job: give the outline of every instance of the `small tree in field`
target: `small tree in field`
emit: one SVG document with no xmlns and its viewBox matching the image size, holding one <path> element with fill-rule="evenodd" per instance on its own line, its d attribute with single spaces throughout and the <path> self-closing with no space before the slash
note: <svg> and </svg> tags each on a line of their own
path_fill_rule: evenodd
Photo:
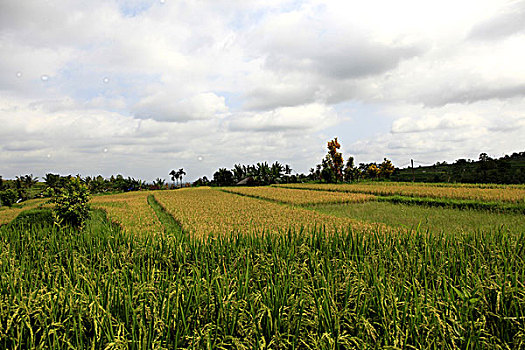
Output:
<svg viewBox="0 0 525 350">
<path fill-rule="evenodd" d="M 65 224 L 66 225 L 82 229 L 86 221 L 89 217 L 89 204 L 88 204 L 90 197 L 88 188 L 78 177 L 74 177 L 66 181 L 63 187 L 57 189 L 51 202 L 55 204 L 52 212 L 55 224 L 61 227 Z"/>
</svg>

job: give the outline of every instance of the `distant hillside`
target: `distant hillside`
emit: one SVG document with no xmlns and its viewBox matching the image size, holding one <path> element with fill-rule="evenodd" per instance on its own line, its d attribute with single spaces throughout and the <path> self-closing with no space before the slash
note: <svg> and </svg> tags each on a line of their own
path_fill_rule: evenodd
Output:
<svg viewBox="0 0 525 350">
<path fill-rule="evenodd" d="M 487 154 L 482 153 L 477 161 L 462 159 L 456 160 L 453 164 L 441 163 L 439 162 L 431 166 L 420 166 L 413 169 L 409 167 L 395 170 L 391 177 L 391 181 L 439 182 L 480 183 L 520 184 L 525 183 L 525 152 L 519 152 L 496 159 L 490 158 Z"/>
</svg>

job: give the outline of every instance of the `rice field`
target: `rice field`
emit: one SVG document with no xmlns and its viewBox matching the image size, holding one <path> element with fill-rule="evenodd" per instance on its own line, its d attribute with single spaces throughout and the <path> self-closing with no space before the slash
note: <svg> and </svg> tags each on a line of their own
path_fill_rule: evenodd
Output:
<svg viewBox="0 0 525 350">
<path fill-rule="evenodd" d="M 94 209 L 101 209 L 106 212 L 109 219 L 121 225 L 126 232 L 140 234 L 157 234 L 163 232 L 163 227 L 152 208 L 148 205 L 147 198 L 150 192 L 142 191 L 137 192 L 130 192 L 121 194 L 96 196 L 91 199 L 90 203 Z"/>
<path fill-rule="evenodd" d="M 374 198 L 374 196 L 366 194 L 358 193 L 328 192 L 315 192 L 307 190 L 293 189 L 288 189 L 277 187 L 247 187 L 223 188 L 222 190 L 227 192 L 244 195 L 252 197 L 271 200 L 283 203 L 296 205 L 315 204 L 342 203 L 361 203 Z"/>
<path fill-rule="evenodd" d="M 518 214 L 507 215 L 476 211 L 472 219 L 467 211 L 410 206 L 375 201 L 336 203 L 323 202 L 327 195 L 350 196 L 354 193 L 286 189 L 279 187 L 274 189 L 252 188 L 251 192 L 229 193 L 213 188 L 191 188 L 168 191 L 140 192 L 93 197 L 91 207 L 104 209 L 109 219 L 96 210 L 84 230 L 60 229 L 51 225 L 5 225 L 0 228 L 0 349 L 62 348 L 95 349 L 447 349 L 525 349 L 525 229 Z M 401 228 L 395 223 L 438 213 L 434 222 L 440 227 L 429 226 L 422 230 Z M 484 222 L 481 226 L 468 225 L 469 220 Z M 454 220 L 464 220 L 462 227 L 452 225 Z M 302 191 L 308 203 L 296 198 Z M 368 213 L 359 212 L 358 207 L 367 207 Z M 387 216 L 382 225 L 373 222 Z"/>
<path fill-rule="evenodd" d="M 175 220 L 179 222 L 185 232 L 196 237 L 200 237 L 236 234 L 248 232 L 285 233 L 290 230 L 310 230 L 323 227 L 326 232 L 332 232 L 350 229 L 375 229 L 382 230 L 386 229 L 380 225 L 365 224 L 349 218 L 338 218 L 297 207 L 288 207 L 255 198 L 251 198 L 204 187 L 183 189 L 176 191 L 160 191 L 154 192 L 155 198 Z"/>
<path fill-rule="evenodd" d="M 369 182 L 367 183 L 345 184 L 294 184 L 276 185 L 282 187 L 294 189 L 301 189 L 342 192 L 361 193 L 376 195 L 389 196 L 398 195 L 403 196 L 436 198 L 447 199 L 459 199 L 474 200 L 486 202 L 496 202 L 520 204 L 525 204 L 525 188 L 521 187 L 486 188 L 463 186 L 432 186 L 428 184 L 411 184 L 405 183 L 399 184 L 387 182 Z"/>
<path fill-rule="evenodd" d="M 7 224 L 16 218 L 21 212 L 32 209 L 36 208 L 43 205 L 48 200 L 43 198 L 38 198 L 23 202 L 19 204 L 16 204 L 12 207 L 0 207 L 0 226 Z"/>
</svg>

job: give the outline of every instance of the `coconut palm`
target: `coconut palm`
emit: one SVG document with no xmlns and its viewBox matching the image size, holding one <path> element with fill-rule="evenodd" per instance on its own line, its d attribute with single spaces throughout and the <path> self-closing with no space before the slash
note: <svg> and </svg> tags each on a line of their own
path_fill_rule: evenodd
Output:
<svg viewBox="0 0 525 350">
<path fill-rule="evenodd" d="M 177 173 L 179 178 L 180 178 L 180 185 L 182 188 L 182 183 L 183 175 L 186 175 L 186 172 L 182 169 L 184 168 L 180 168 Z"/>
</svg>

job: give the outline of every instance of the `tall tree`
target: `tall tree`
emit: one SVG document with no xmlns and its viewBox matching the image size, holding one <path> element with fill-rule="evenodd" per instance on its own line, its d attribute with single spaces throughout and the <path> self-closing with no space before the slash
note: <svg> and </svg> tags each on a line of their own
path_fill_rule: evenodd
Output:
<svg viewBox="0 0 525 350">
<path fill-rule="evenodd" d="M 178 172 L 174 171 L 176 170 L 170 170 L 172 171 L 168 174 L 171 176 L 172 181 L 174 184 L 175 185 L 176 178 L 177 180 L 178 178 Z"/>
<path fill-rule="evenodd" d="M 349 157 L 349 158 L 344 169 L 344 180 L 347 181 L 352 181 L 357 180 L 357 179 L 359 172 L 357 168 L 355 167 L 354 163 L 354 159 L 353 157 Z"/>
<path fill-rule="evenodd" d="M 234 180 L 235 182 L 239 182 L 244 179 L 247 175 L 246 171 L 246 167 L 239 164 L 235 164 L 233 169 L 232 169 Z"/>
<path fill-rule="evenodd" d="M 177 173 L 180 179 L 180 185 L 182 188 L 182 180 L 184 175 L 186 175 L 186 172 L 182 169 L 184 168 L 180 168 Z"/>
<path fill-rule="evenodd" d="M 342 155 L 338 150 L 341 147 L 336 137 L 332 140 L 327 143 L 328 153 L 322 161 L 322 171 L 319 172 L 320 178 L 327 182 L 335 182 L 343 180 L 343 167 L 344 163 Z M 317 167 L 320 168 L 320 166 Z"/>
</svg>

